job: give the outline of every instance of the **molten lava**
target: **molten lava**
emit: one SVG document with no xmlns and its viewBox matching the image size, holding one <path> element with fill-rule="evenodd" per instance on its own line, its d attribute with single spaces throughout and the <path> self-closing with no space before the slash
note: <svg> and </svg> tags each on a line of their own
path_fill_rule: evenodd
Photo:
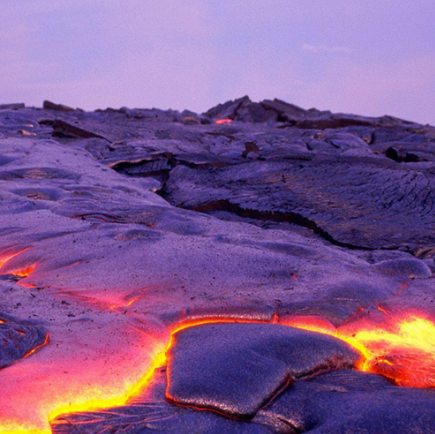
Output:
<svg viewBox="0 0 435 434">
<path fill-rule="evenodd" d="M 10 274 L 19 277 L 23 277 L 21 278 L 27 277 L 36 270 L 36 262 L 35 264 L 31 264 L 25 267 L 10 271 L 9 275 Z"/>
<path fill-rule="evenodd" d="M 22 357 L 25 358 L 26 358 L 30 356 L 35 353 L 35 352 L 49 343 L 49 335 L 47 332 L 47 335 L 44 341 L 44 342 L 39 345 L 38 345 L 31 350 Z M 20 334 L 23 334 L 23 332 L 20 332 Z"/>
<path fill-rule="evenodd" d="M 104 360 L 97 369 L 89 374 L 80 366 L 74 366 L 80 360 L 74 358 L 76 354 L 64 354 L 64 359 L 56 359 L 56 341 L 46 342 L 45 348 L 10 367 L 6 371 L 13 377 L 16 370 L 16 382 L 12 385 L 5 383 L 6 390 L 2 393 L 16 393 L 20 408 L 9 409 L 15 417 L 8 418 L 8 409 L 0 409 L 0 432 L 22 434 L 27 433 L 50 434 L 49 420 L 56 424 L 55 418 L 61 414 L 101 410 L 116 406 L 126 405 L 130 399 L 139 395 L 148 385 L 156 368 L 166 364 L 166 354 L 173 344 L 175 334 L 184 329 L 210 323 L 233 322 L 263 322 L 231 319 L 215 319 L 211 318 L 193 321 L 176 325 L 172 329 L 169 340 L 163 342 L 143 333 L 136 334 L 144 340 L 135 349 L 141 349 L 144 362 L 130 365 L 130 370 L 108 372 Z M 357 369 L 383 375 L 392 379 L 400 386 L 435 387 L 435 342 L 435 324 L 427 319 L 411 315 L 405 318 L 390 318 L 382 324 L 371 323 L 367 320 L 358 320 L 347 326 L 337 329 L 328 320 L 318 317 L 291 317 L 280 320 L 276 318 L 274 322 L 303 329 L 330 335 L 342 340 L 358 350 L 362 354 Z M 22 390 L 18 391 L 14 389 L 23 381 L 32 383 L 34 375 L 41 376 L 48 362 L 54 370 L 59 363 L 58 373 L 55 377 L 51 377 L 52 385 L 36 381 L 36 385 L 43 390 L 32 389 L 46 400 L 38 408 L 38 412 L 27 418 L 30 409 L 38 403 L 35 396 L 24 396 Z M 79 387 L 70 380 L 67 374 L 74 371 L 86 378 L 86 384 Z M 104 358 L 103 353 L 95 356 Z M 119 377 L 121 373 L 126 377 Z M 31 392 L 26 388 L 24 392 Z"/>
<path fill-rule="evenodd" d="M 218 125 L 230 123 L 232 122 L 232 119 L 217 119 L 216 121 L 215 119 L 215 124 L 219 124 Z"/>
<path fill-rule="evenodd" d="M 5 254 L 0 256 L 0 269 L 8 262 L 15 257 L 17 257 L 29 249 L 27 248 L 13 253 Z"/>
<path fill-rule="evenodd" d="M 406 319 L 400 319 L 379 328 L 364 328 L 356 332 L 353 338 L 367 349 L 368 356 L 363 368 L 367 371 L 380 374 L 392 379 L 400 386 L 415 387 L 435 387 L 435 324 L 427 319 L 412 316 Z"/>
<path fill-rule="evenodd" d="M 330 335 L 342 340 L 357 349 L 363 355 L 357 367 L 360 370 L 383 375 L 393 380 L 400 386 L 413 387 L 435 387 L 435 323 L 427 319 L 414 315 L 410 315 L 405 318 L 390 318 L 381 324 L 375 324 L 362 320 L 337 329 L 326 320 L 316 317 L 299 317 L 291 318 L 285 322 L 287 325 Z"/>
<path fill-rule="evenodd" d="M 27 277 L 36 270 L 37 263 L 31 263 L 17 268 L 12 268 L 8 270 L 6 274 L 8 274 L 23 278 Z M 29 250 L 29 248 L 26 248 L 17 252 L 8 254 L 0 256 L 0 269 L 2 269 L 5 265 L 9 265 L 9 261 L 18 256 Z"/>
</svg>

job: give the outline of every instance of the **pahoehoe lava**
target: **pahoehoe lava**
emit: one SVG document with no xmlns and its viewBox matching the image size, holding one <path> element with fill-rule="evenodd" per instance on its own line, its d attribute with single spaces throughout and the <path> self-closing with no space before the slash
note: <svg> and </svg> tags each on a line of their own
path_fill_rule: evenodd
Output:
<svg viewBox="0 0 435 434">
<path fill-rule="evenodd" d="M 434 300 L 435 208 L 435 128 L 387 116 L 375 118 L 301 108 L 275 99 L 256 103 L 245 97 L 216 106 L 203 114 L 153 109 L 110 109 L 88 112 L 45 101 L 43 109 L 4 104 L 0 109 L 0 432 L 21 434 L 208 433 L 435 433 L 435 304 Z"/>
</svg>

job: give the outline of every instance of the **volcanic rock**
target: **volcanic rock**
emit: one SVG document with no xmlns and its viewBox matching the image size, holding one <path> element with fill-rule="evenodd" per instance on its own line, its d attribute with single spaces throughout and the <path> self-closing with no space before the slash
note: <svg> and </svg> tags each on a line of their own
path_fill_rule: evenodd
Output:
<svg viewBox="0 0 435 434">
<path fill-rule="evenodd" d="M 255 421 L 267 422 L 277 427 L 282 427 L 282 432 L 303 432 L 321 434 L 335 433 L 340 434 L 384 434 L 397 433 L 426 434 L 435 433 L 435 395 L 432 391 L 416 389 L 404 389 L 393 386 L 380 376 L 350 371 L 339 371 L 319 376 L 309 381 L 298 381 L 286 391 L 269 406 L 261 410 Z"/>
<path fill-rule="evenodd" d="M 280 155 L 268 155 L 270 147 L 260 148 L 260 160 L 251 161 L 212 170 L 178 166 L 171 173 L 165 187 L 166 198 L 175 205 L 201 212 L 227 211 L 254 219 L 293 223 L 311 229 L 333 243 L 345 247 L 369 249 L 411 247 L 435 244 L 435 237 L 426 228 L 435 226 L 434 199 L 435 184 L 433 178 L 426 170 L 395 166 L 376 157 L 309 155 L 294 155 L 294 151 L 281 150 Z"/>
<path fill-rule="evenodd" d="M 262 406 L 291 381 L 297 378 L 315 375 L 316 373 L 338 369 L 352 368 L 358 359 L 359 354 L 342 342 L 331 337 L 278 325 L 264 324 L 235 324 L 214 324 L 191 328 L 180 332 L 175 335 L 174 345 L 169 354 L 167 398 L 176 403 L 195 407 L 212 409 L 233 417 L 252 418 Z"/>
<path fill-rule="evenodd" d="M 118 433 L 126 434 L 155 432 L 160 433 L 178 433 L 182 432 L 215 433 L 294 434 L 302 432 L 323 433 L 387 434 L 399 432 L 408 432 L 413 434 L 434 433 L 434 392 L 416 389 L 402 389 L 392 385 L 382 376 L 353 371 L 343 370 L 320 375 L 312 379 L 296 381 L 270 404 L 261 409 L 252 421 L 236 421 L 208 411 L 201 411 L 172 405 L 164 401 L 165 386 L 165 369 L 157 372 L 147 391 L 130 402 L 128 406 L 115 408 L 108 412 L 80 413 L 58 417 L 52 424 L 54 434 L 102 434 L 113 428 Z"/>
<path fill-rule="evenodd" d="M 4 368 L 10 365 L 14 362 L 35 351 L 37 347 L 42 346 L 48 338 L 48 334 L 44 327 L 23 322 L 17 322 L 17 320 L 8 316 L 3 316 L 6 320 L 0 320 L 0 340 L 2 344 L 0 347 L 0 369 Z"/>
<path fill-rule="evenodd" d="M 434 219 L 435 128 L 390 117 L 375 118 L 303 109 L 274 99 L 256 103 L 246 97 L 223 104 L 202 115 L 171 110 L 124 108 L 91 112 L 7 108 L 0 111 L 0 273 L 2 336 L 5 341 L 0 379 L 0 432 L 19 431 L 24 425 L 35 432 L 50 432 L 49 418 L 61 416 L 67 423 L 54 428 L 88 433 L 111 432 L 208 432 L 362 432 L 413 432 L 409 420 L 415 420 L 415 432 L 430 432 L 433 422 L 429 413 L 433 401 L 431 357 L 424 372 L 416 368 L 408 380 L 421 389 L 402 388 L 379 377 L 363 376 L 370 386 L 362 386 L 357 373 L 335 374 L 324 371 L 354 366 L 354 351 L 336 339 L 287 327 L 306 324 L 337 337 L 363 328 L 393 333 L 396 319 L 424 318 L 430 325 L 435 317 L 434 280 L 435 258 Z M 168 396 L 172 403 L 165 402 L 166 382 L 160 382 L 160 395 L 142 405 L 154 367 L 168 349 Z M 407 383 L 387 373 L 390 361 L 413 356 L 399 348 L 369 366 L 401 384 Z M 223 321 L 273 324 L 202 324 Z M 332 379 L 324 395 L 320 378 Z M 200 406 L 204 410 L 180 407 L 177 403 Z M 228 417 L 254 418 L 249 423 Z M 387 398 L 394 404 L 389 416 Z M 361 390 L 348 389 L 353 381 Z"/>
<path fill-rule="evenodd" d="M 23 103 L 14 103 L 10 104 L 0 104 L 0 110 L 14 110 L 23 109 L 25 108 L 25 104 Z"/>
<path fill-rule="evenodd" d="M 53 102 L 47 100 L 43 102 L 43 109 L 46 110 L 51 110 L 65 112 L 70 112 L 76 110 L 72 108 L 65 105 L 53 103 Z"/>
</svg>

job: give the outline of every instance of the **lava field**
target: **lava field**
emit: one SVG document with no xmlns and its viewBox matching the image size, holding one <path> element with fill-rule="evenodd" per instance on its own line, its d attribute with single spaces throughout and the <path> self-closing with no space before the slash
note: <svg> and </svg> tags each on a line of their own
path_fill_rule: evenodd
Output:
<svg viewBox="0 0 435 434">
<path fill-rule="evenodd" d="M 435 128 L 387 116 L 375 118 L 301 108 L 278 100 L 253 101 L 245 97 L 216 106 L 204 114 L 153 109 L 108 109 L 89 112 L 46 101 L 42 108 L 28 108 L 21 104 L 0 105 L 0 342 L 0 434 L 144 434 L 149 433 L 242 434 L 426 434 L 435 433 L 435 140 Z"/>
</svg>

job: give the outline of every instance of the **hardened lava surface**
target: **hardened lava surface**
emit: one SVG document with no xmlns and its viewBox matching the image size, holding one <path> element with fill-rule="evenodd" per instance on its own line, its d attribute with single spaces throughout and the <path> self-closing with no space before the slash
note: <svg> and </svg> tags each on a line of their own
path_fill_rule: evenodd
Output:
<svg viewBox="0 0 435 434">
<path fill-rule="evenodd" d="M 174 402 L 186 405 L 199 405 L 205 408 L 210 408 L 224 414 L 245 419 L 252 418 L 269 399 L 278 393 L 287 382 L 326 370 L 352 368 L 358 360 L 358 354 L 340 340 L 321 334 L 275 324 L 236 324 L 211 324 L 187 329 L 176 334 L 174 345 L 169 354 L 167 398 Z"/>
<path fill-rule="evenodd" d="M 303 109 L 275 99 L 255 103 L 246 97 L 217 106 L 204 113 L 121 108 L 86 112 L 46 101 L 42 109 L 16 104 L 0 106 L 0 433 L 22 434 L 251 433 L 255 434 L 334 433 L 435 433 L 435 260 L 435 128 L 387 116 L 376 118 Z"/>
</svg>

